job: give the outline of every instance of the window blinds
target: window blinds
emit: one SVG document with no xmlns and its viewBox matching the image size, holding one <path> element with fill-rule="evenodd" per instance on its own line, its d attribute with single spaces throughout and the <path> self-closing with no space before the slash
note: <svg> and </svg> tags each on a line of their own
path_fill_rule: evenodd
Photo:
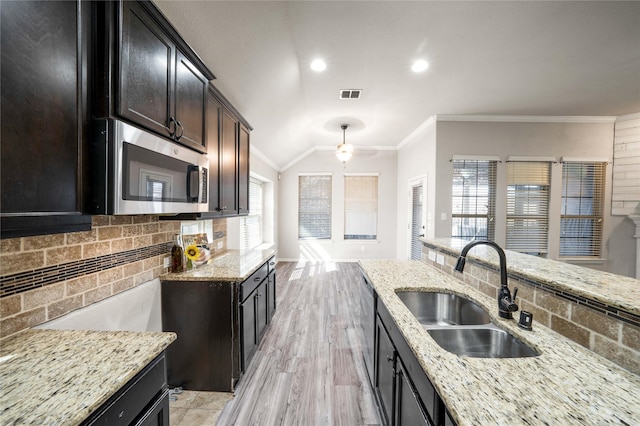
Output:
<svg viewBox="0 0 640 426">
<path fill-rule="evenodd" d="M 377 236 L 378 187 L 378 176 L 368 175 L 365 176 L 345 175 L 344 179 L 345 207 L 345 220 L 344 239 L 357 240 L 375 240 Z"/>
<path fill-rule="evenodd" d="M 560 256 L 571 257 L 600 257 L 601 253 L 605 178 L 606 162 L 564 162 L 563 166 L 562 179 L 562 194 L 560 232 Z"/>
<path fill-rule="evenodd" d="M 507 212 L 506 235 L 506 248 L 512 250 L 535 255 L 547 254 L 548 248 L 548 218 L 550 175 L 550 162 L 535 162 L 507 162 Z"/>
<path fill-rule="evenodd" d="M 452 237 L 467 239 L 488 239 L 493 240 L 495 236 L 495 220 L 496 165 L 498 161 L 455 159 L 453 163 L 452 208 Z"/>
<path fill-rule="evenodd" d="M 250 249 L 262 244 L 263 240 L 262 224 L 263 204 L 263 189 L 261 181 L 251 178 L 249 184 L 249 215 L 243 218 L 243 223 L 240 229 L 240 249 Z"/>
<path fill-rule="evenodd" d="M 332 176 L 330 175 L 299 175 L 298 200 L 298 239 L 331 239 Z"/>
</svg>

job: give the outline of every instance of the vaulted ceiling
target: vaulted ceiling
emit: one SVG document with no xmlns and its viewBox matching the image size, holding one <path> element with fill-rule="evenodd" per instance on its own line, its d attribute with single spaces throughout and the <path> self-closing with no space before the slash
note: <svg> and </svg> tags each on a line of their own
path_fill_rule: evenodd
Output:
<svg viewBox="0 0 640 426">
<path fill-rule="evenodd" d="M 334 148 L 342 141 L 341 123 L 350 124 L 345 138 L 357 148 L 393 149 L 425 121 L 435 114 L 579 116 L 615 116 L 640 112 L 640 2 L 585 1 L 174 1 L 154 1 L 216 75 L 215 84 L 253 126 L 251 144 L 280 170 L 315 149 Z M 362 97 L 356 100 L 339 100 L 339 89 L 362 89 Z M 423 73 L 413 73 L 410 68 L 415 59 L 428 60 L 429 68 Z M 310 63 L 317 58 L 323 58 L 328 68 L 320 73 L 310 70 Z"/>
</svg>

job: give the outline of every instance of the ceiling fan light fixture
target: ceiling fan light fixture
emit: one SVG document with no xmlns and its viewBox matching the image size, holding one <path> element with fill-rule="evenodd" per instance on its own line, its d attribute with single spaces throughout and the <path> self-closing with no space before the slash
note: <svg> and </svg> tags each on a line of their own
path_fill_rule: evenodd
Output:
<svg viewBox="0 0 640 426">
<path fill-rule="evenodd" d="M 349 126 L 346 124 L 340 126 L 343 131 L 343 143 L 338 146 L 335 152 L 337 159 L 345 164 L 351 157 L 353 153 L 353 145 L 349 144 L 346 144 L 345 139 L 346 130 Z"/>
</svg>

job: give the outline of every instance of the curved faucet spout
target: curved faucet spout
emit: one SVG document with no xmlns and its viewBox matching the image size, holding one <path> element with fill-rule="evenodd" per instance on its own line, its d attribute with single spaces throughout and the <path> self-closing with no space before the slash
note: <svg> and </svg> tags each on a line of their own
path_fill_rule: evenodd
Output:
<svg viewBox="0 0 640 426">
<path fill-rule="evenodd" d="M 467 254 L 472 248 L 478 245 L 487 245 L 494 248 L 498 254 L 499 258 L 500 272 L 501 287 L 498 294 L 498 300 L 499 316 L 508 319 L 513 319 L 512 312 L 518 311 L 518 307 L 515 303 L 515 299 L 517 292 L 517 287 L 514 291 L 513 299 L 511 293 L 508 287 L 507 278 L 506 256 L 503 249 L 499 245 L 492 241 L 488 240 L 476 240 L 467 244 L 462 250 L 454 268 L 458 272 L 462 273 L 464 269 Z"/>
</svg>

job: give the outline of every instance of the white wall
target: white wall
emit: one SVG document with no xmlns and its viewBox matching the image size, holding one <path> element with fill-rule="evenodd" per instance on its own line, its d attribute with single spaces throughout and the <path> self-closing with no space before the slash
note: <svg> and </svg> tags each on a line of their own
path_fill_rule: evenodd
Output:
<svg viewBox="0 0 640 426">
<path fill-rule="evenodd" d="M 426 182 L 426 236 L 431 237 L 435 236 L 434 222 L 436 181 L 436 130 L 435 123 L 428 124 L 417 134 L 413 135 L 398 152 L 398 168 L 397 191 L 398 196 L 397 207 L 396 245 L 399 259 L 408 259 L 410 253 L 409 248 L 410 240 L 411 210 L 409 182 L 422 179 Z"/>
<path fill-rule="evenodd" d="M 435 189 L 429 192 L 429 199 L 434 201 L 433 220 L 434 236 L 439 237 L 449 237 L 450 232 L 452 165 L 450 161 L 453 155 L 479 155 L 498 156 L 505 160 L 507 156 L 553 156 L 559 158 L 565 156 L 613 159 L 613 120 L 601 120 L 594 122 L 512 122 L 448 121 L 438 118 L 433 131 L 436 141 L 435 165 L 423 161 L 422 173 L 428 173 L 431 184 L 435 183 Z M 605 202 L 604 251 L 605 262 L 583 265 L 627 276 L 635 276 L 635 241 L 633 237 L 633 224 L 625 218 L 611 215 L 611 192 L 612 168 L 610 164 L 607 169 L 606 197 Z M 412 144 L 400 150 L 398 169 L 402 175 L 398 180 L 399 188 L 407 185 L 407 169 L 415 175 L 421 172 L 415 168 L 422 162 L 416 157 L 431 155 L 425 143 L 420 145 Z M 399 248 L 407 245 L 406 233 L 398 232 Z M 503 178 L 506 167 L 505 162 L 498 165 L 498 182 Z M 562 166 L 556 163 L 554 175 L 558 176 L 557 170 Z M 403 204 L 403 195 L 399 195 L 398 204 Z"/>
<path fill-rule="evenodd" d="M 281 173 L 277 214 L 279 227 L 278 232 L 278 258 L 283 259 L 302 259 L 347 260 L 373 258 L 396 258 L 396 208 L 397 156 L 395 151 L 356 151 L 351 160 L 346 163 L 346 167 L 336 159 L 333 151 L 315 151 Z M 372 173 L 379 173 L 378 212 L 378 240 L 374 242 L 343 241 L 344 223 L 344 173 Z M 327 242 L 323 241 L 298 241 L 298 173 L 332 173 L 332 240 Z"/>
</svg>

